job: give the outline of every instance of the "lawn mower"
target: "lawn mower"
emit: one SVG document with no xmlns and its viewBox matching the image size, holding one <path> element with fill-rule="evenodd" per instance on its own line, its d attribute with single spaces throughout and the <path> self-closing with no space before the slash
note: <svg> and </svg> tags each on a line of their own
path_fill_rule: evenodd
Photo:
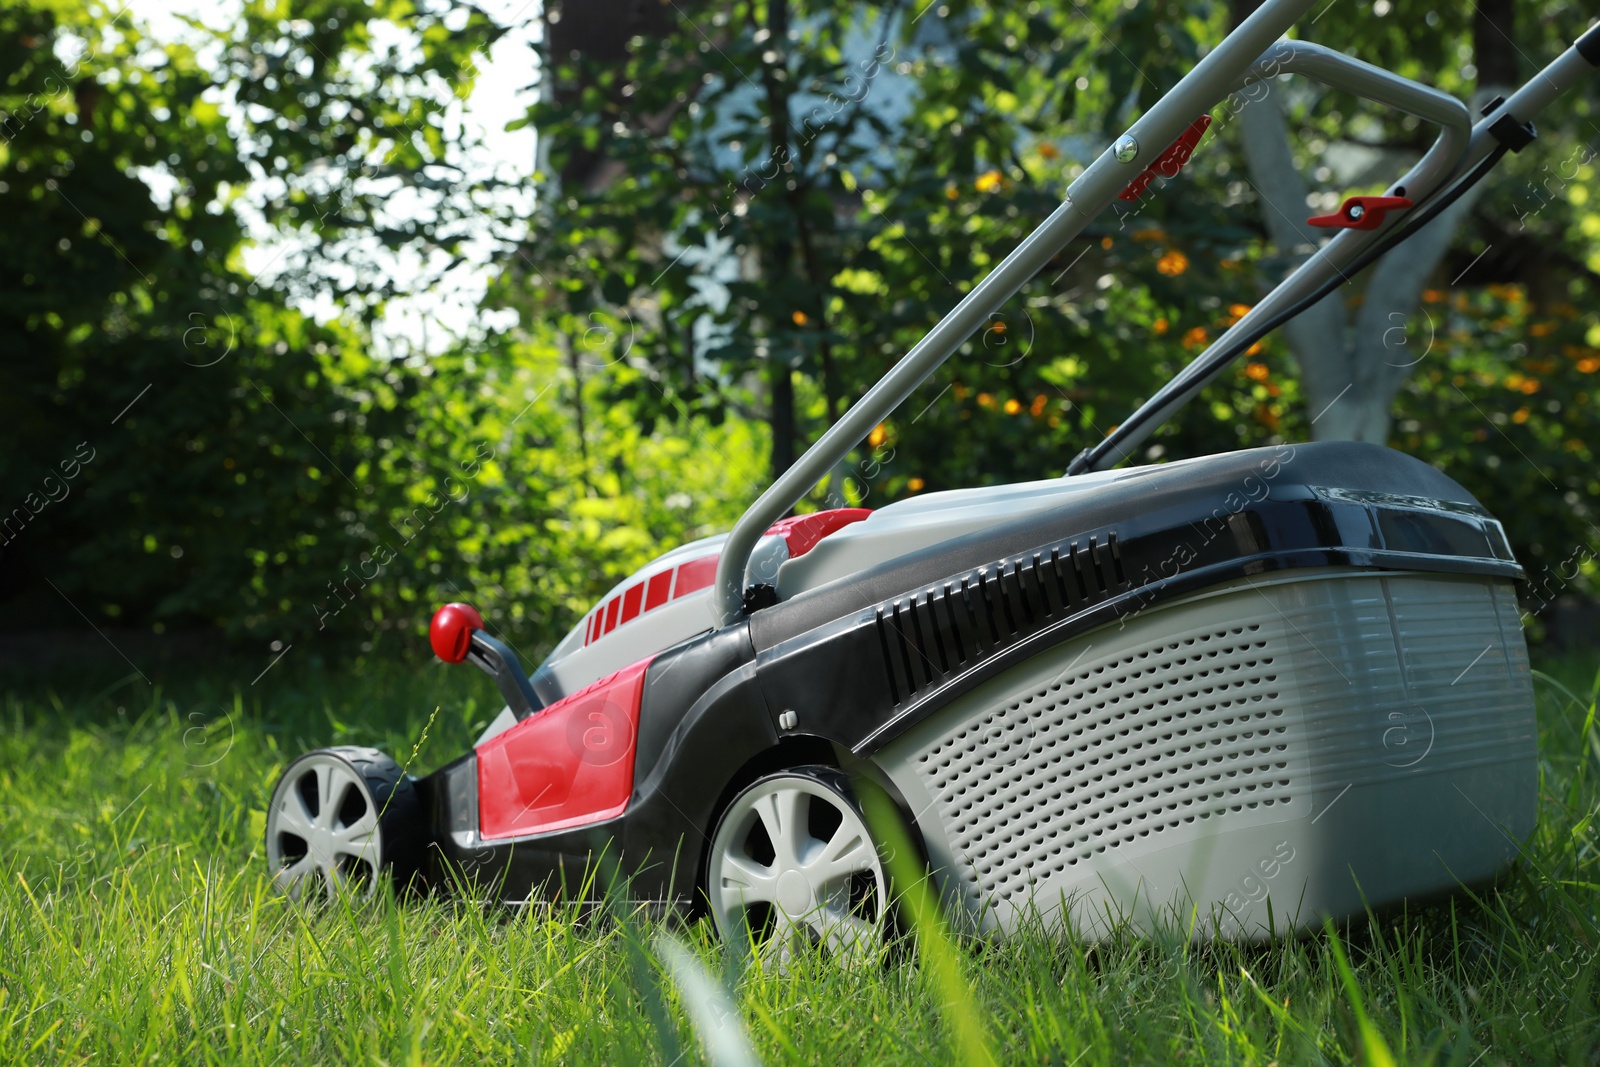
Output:
<svg viewBox="0 0 1600 1067">
<path fill-rule="evenodd" d="M 1530 118 L 1600 63 L 1600 27 L 1591 30 L 1527 84 L 1474 118 L 1458 99 L 1287 33 L 1311 0 L 1266 0 L 1072 182 L 1061 205 L 745 511 L 730 533 L 674 548 L 622 582 L 588 612 L 531 675 L 472 607 L 449 603 L 431 621 L 432 650 L 490 673 L 506 704 L 469 753 L 420 778 L 375 749 L 321 748 L 290 763 L 269 801 L 266 852 L 277 885 L 299 899 L 372 886 L 383 873 L 442 892 L 470 881 L 513 903 L 580 889 L 603 861 L 635 900 L 708 913 L 730 943 L 841 948 L 877 938 L 892 901 L 883 824 L 863 810 L 868 791 L 893 805 L 950 915 L 975 933 L 1001 935 L 1040 921 L 1085 937 L 1171 926 L 1192 937 L 1268 938 L 1494 881 L 1536 822 L 1535 699 L 1513 583 L 1523 576 L 1500 523 L 1463 488 L 1425 462 L 1375 445 L 1327 440 L 1119 468 L 1147 436 L 1252 344 L 1418 230 L 1535 134 Z M 1429 123 L 1439 131 L 1429 150 L 1381 196 L 1353 196 L 1321 222 L 1332 237 L 1128 419 L 1052 479 L 915 496 L 875 510 L 844 508 L 789 515 L 902 401 L 1115 198 L 1149 196 L 1175 179 L 1216 109 L 1289 76 L 1308 77 Z"/>
</svg>

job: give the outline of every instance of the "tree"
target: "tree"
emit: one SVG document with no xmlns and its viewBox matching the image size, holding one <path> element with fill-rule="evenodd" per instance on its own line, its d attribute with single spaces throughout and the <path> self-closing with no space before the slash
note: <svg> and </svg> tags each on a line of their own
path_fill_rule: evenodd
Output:
<svg viewBox="0 0 1600 1067">
<path fill-rule="evenodd" d="M 362 173 L 423 183 L 439 149 L 441 101 L 419 93 L 416 80 L 446 72 L 457 82 L 468 51 L 489 29 L 480 15 L 441 37 L 442 21 L 413 7 L 310 3 L 283 21 L 274 5 L 250 4 L 214 53 L 188 43 L 149 41 L 129 14 L 94 4 L 11 6 L 0 14 L 4 151 L 0 171 L 0 209 L 9 221 L 0 242 L 0 345 L 6 353 L 8 386 L 0 395 L 0 481 L 12 488 L 0 586 L 19 618 L 171 626 L 223 623 L 239 634 L 286 638 L 318 627 L 314 606 L 370 548 L 363 539 L 387 511 L 401 512 L 414 487 L 388 481 L 382 442 L 408 437 L 406 404 L 421 382 L 416 369 L 373 358 L 359 319 L 319 327 L 291 305 L 317 281 L 307 264 L 318 246 L 356 230 L 368 233 L 387 190 L 362 185 Z M 304 240 L 283 253 L 291 269 L 253 278 L 239 264 L 248 240 L 238 207 L 247 189 L 262 190 L 259 217 Z M 423 43 L 419 58 L 374 52 L 367 22 L 387 16 L 412 26 Z M 392 243 L 450 237 L 418 226 L 376 235 Z M 354 298 L 382 297 L 369 273 L 352 287 Z M 442 452 L 430 466 L 449 468 L 455 457 Z"/>
<path fill-rule="evenodd" d="M 781 4 L 729 3 L 684 9 L 663 31 L 633 30 L 620 48 L 553 56 L 546 105 L 530 117 L 550 147 L 550 180 L 528 256 L 536 263 L 529 303 L 576 337 L 597 308 L 640 325 L 628 357 L 648 391 L 617 394 L 645 418 L 670 418 L 676 410 L 759 414 L 775 426 L 773 468 L 788 462 L 786 383 L 793 382 L 795 435 L 807 441 L 921 335 L 1056 203 L 1063 185 L 1227 30 L 1227 5 L 1107 2 L 1020 10 L 954 2 L 915 12 L 887 2 L 812 4 L 798 22 Z M 1107 213 L 875 434 L 817 501 L 884 501 L 913 491 L 1059 471 L 1278 280 L 1306 230 L 1284 225 L 1268 200 L 1293 218 L 1305 216 L 1310 176 L 1321 198 L 1343 196 L 1402 172 L 1430 140 L 1427 129 L 1303 83 L 1221 126 L 1164 194 Z M 1386 436 L 1391 401 L 1469 412 L 1450 375 L 1402 373 L 1428 343 L 1418 300 L 1462 272 L 1481 249 L 1449 238 L 1540 152 L 1566 153 L 1588 105 L 1565 100 L 1538 149 L 1511 163 L 1482 193 L 1370 272 L 1361 292 L 1331 297 L 1284 337 L 1270 337 L 1164 430 L 1145 451 L 1145 459 L 1266 442 L 1283 436 Z M 1411 2 L 1342 11 L 1336 4 L 1306 33 L 1463 97 L 1495 79 L 1511 80 L 1506 48 L 1483 43 L 1506 27 L 1504 7 L 1472 12 Z M 1521 52 L 1555 56 L 1581 28 L 1577 15 L 1553 4 L 1521 17 Z M 886 51 L 870 82 L 848 82 L 850 62 L 880 38 Z M 1580 452 L 1547 457 L 1564 472 L 1554 481 L 1571 492 L 1587 485 Z M 1515 499 L 1585 537 L 1582 522 L 1548 499 Z M 1582 266 L 1576 218 L 1553 207 L 1544 216 L 1562 222 L 1567 259 Z M 1482 491 L 1478 458 L 1455 455 L 1449 469 Z M 838 129 L 808 119 L 832 85 Z M 807 27 L 803 41 L 777 47 L 772 27 Z M 1339 153 L 1364 152 L 1377 162 L 1350 176 Z M 1484 275 L 1490 256 L 1461 279 L 1465 286 L 1513 279 Z M 1489 386 L 1470 374 L 1462 383 L 1477 404 Z M 706 297 L 731 267 L 725 305 Z M 1537 560 L 1537 542 L 1524 535 L 1518 545 Z M 868 85 L 859 101 L 839 86 Z"/>
<path fill-rule="evenodd" d="M 1484 188 L 1480 183 L 1432 223 L 1381 260 L 1370 273 L 1361 306 L 1347 309 L 1348 298 L 1332 294 L 1287 324 L 1284 332 L 1296 359 L 1307 401 L 1318 415 L 1311 431 L 1316 438 L 1388 442 L 1394 396 L 1409 374 L 1413 361 L 1395 344 L 1417 312 L 1421 296 Z M 1303 263 L 1325 236 L 1302 221 L 1310 198 L 1301 163 L 1295 159 L 1279 92 L 1239 112 L 1240 139 L 1260 208 L 1261 222 L 1287 265 Z M 1484 0 L 1471 20 L 1472 53 L 1477 69 L 1473 112 L 1496 95 L 1506 95 L 1519 84 L 1513 5 L 1502 0 Z M 1366 18 L 1329 24 L 1323 32 L 1331 39 L 1354 45 L 1387 35 L 1372 32 Z M 1322 123 L 1319 132 L 1335 141 L 1361 142 L 1361 125 L 1380 133 L 1393 123 L 1363 123 L 1352 115 L 1345 130 Z M 1384 153 L 1386 166 L 1396 166 L 1395 156 L 1418 158 L 1431 129 L 1399 137 L 1398 148 Z M 1427 59 L 1414 55 L 1394 56 L 1396 71 L 1426 80 Z M 1236 24 L 1259 6 L 1259 0 L 1236 0 L 1232 15 Z M 1436 13 L 1428 22 L 1444 30 L 1424 52 L 1441 60 L 1437 38 L 1450 36 Z M 1418 11 L 1396 14 L 1396 22 Z"/>
</svg>

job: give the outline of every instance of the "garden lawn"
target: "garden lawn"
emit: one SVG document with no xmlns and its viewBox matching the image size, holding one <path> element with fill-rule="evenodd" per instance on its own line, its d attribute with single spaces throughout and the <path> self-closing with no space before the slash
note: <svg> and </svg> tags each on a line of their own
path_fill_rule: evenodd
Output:
<svg viewBox="0 0 1600 1067">
<path fill-rule="evenodd" d="M 781 975 L 741 969 L 727 959 L 706 924 L 654 922 L 619 909 L 581 914 L 569 907 L 511 909 L 475 900 L 376 901 L 306 912 L 276 897 L 265 874 L 262 839 L 267 794 L 286 762 L 311 746 L 374 743 L 420 774 L 460 754 L 495 708 L 489 683 L 473 672 L 383 665 L 295 670 L 293 657 L 257 681 L 220 663 L 152 685 L 141 679 L 11 678 L 0 693 L 0 1062 L 149 1063 L 739 1062 L 746 1053 L 763 1063 L 1262 1063 L 1600 1063 L 1600 857 L 1597 852 L 1600 758 L 1592 662 L 1548 663 L 1539 679 L 1540 825 L 1499 892 L 1435 904 L 1301 940 L 1256 947 L 1172 944 L 1125 935 L 1092 948 L 1035 934 L 996 944 L 951 946 L 934 926 L 920 925 L 918 948 L 866 966 L 806 958 Z"/>
</svg>

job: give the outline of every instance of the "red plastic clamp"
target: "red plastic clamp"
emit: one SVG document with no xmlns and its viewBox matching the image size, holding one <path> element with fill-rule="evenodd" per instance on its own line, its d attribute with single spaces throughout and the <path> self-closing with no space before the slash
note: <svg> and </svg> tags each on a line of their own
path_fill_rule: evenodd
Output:
<svg viewBox="0 0 1600 1067">
<path fill-rule="evenodd" d="M 1413 200 L 1403 196 L 1353 196 L 1346 199 L 1336 213 L 1309 217 L 1307 223 L 1314 227 L 1366 230 L 1372 230 L 1381 226 L 1389 210 L 1402 210 L 1413 206 Z"/>
<path fill-rule="evenodd" d="M 1209 115 L 1203 115 L 1195 121 L 1119 194 L 1119 199 L 1126 201 L 1137 201 L 1156 177 L 1174 178 L 1191 157 L 1194 149 L 1212 121 Z"/>
</svg>

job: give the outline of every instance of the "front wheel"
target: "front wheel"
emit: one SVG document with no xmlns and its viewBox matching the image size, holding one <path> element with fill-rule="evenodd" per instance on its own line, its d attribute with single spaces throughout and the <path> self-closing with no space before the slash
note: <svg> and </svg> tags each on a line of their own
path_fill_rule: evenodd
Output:
<svg viewBox="0 0 1600 1067">
<path fill-rule="evenodd" d="M 276 886 L 292 899 L 305 902 L 349 893 L 362 900 L 373 895 L 381 872 L 390 871 L 403 886 L 417 871 L 413 858 L 419 831 L 419 806 L 415 787 L 392 759 L 377 749 L 343 746 L 310 751 L 290 764 L 276 786 L 268 809 L 266 843 L 268 864 Z"/>
<path fill-rule="evenodd" d="M 710 908 L 720 934 L 731 947 L 751 949 L 765 962 L 783 966 L 807 945 L 820 945 L 833 955 L 856 956 L 869 954 L 882 942 L 889 896 L 883 861 L 844 775 L 830 767 L 800 767 L 757 780 L 735 797 L 721 818 L 711 843 L 706 882 Z"/>
</svg>

